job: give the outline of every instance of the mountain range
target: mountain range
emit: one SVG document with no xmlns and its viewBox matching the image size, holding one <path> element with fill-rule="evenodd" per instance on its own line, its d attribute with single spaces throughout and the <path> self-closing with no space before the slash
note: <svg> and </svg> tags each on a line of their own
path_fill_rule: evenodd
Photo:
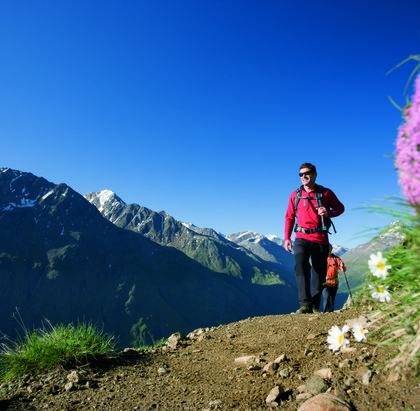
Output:
<svg viewBox="0 0 420 411">
<path fill-rule="evenodd" d="M 164 246 L 173 247 L 181 251 L 204 266 L 216 272 L 223 273 L 241 278 L 249 277 L 253 283 L 262 285 L 283 284 L 284 280 L 290 277 L 290 270 L 294 263 L 294 257 L 284 250 L 279 239 L 271 241 L 266 237 L 260 236 L 254 242 L 257 247 L 249 247 L 250 237 L 258 233 L 247 232 L 240 235 L 224 236 L 210 228 L 199 228 L 190 223 L 184 223 L 176 220 L 164 212 L 156 212 L 136 204 L 127 204 L 111 191 L 105 190 L 100 192 L 91 192 L 84 196 L 88 201 L 97 207 L 103 216 L 118 227 L 136 232 Z M 249 239 L 248 243 L 243 243 L 244 235 Z"/>
<path fill-rule="evenodd" d="M 160 237 L 163 245 L 138 232 L 118 226 L 103 216 L 94 205 L 64 183 L 56 185 L 32 174 L 2 167 L 0 176 L 0 330 L 13 337 L 18 325 L 12 317 L 16 306 L 29 329 L 41 322 L 43 316 L 53 323 L 67 323 L 85 320 L 99 325 L 107 332 L 118 336 L 122 345 L 131 346 L 149 345 L 177 331 L 188 332 L 195 328 L 227 323 L 252 316 L 285 313 L 296 309 L 297 303 L 295 285 L 284 272 L 210 230 L 194 231 L 167 215 L 143 210 L 150 237 Z M 170 244 L 175 244 L 195 255 L 195 260 Z M 133 205 L 130 209 L 138 211 L 142 208 Z"/>
<path fill-rule="evenodd" d="M 28 328 L 36 326 L 46 317 L 52 324 L 86 321 L 96 324 L 119 338 L 121 346 L 151 345 L 177 331 L 186 333 L 197 328 L 229 323 L 253 316 L 290 313 L 298 308 L 297 293 L 293 271 L 294 257 L 283 249 L 283 241 L 275 236 L 264 236 L 249 230 L 225 236 L 209 228 L 199 228 L 190 223 L 179 222 L 165 212 L 156 212 L 136 204 L 127 204 L 111 191 L 92 192 L 82 196 L 65 184 L 56 185 L 33 174 L 1 167 L 0 172 L 0 330 L 13 338 L 20 329 L 12 315 L 17 307 L 22 318 Z M 352 250 L 335 247 L 350 269 L 365 257 L 364 253 L 377 248 L 379 243 L 388 248 L 399 239 L 390 230 L 386 240 L 379 238 Z M 363 281 L 363 273 L 357 277 L 356 285 Z"/>
</svg>

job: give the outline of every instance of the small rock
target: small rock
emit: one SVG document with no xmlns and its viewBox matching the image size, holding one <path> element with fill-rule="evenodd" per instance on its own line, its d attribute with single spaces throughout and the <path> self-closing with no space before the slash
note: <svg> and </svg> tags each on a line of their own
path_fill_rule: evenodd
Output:
<svg viewBox="0 0 420 411">
<path fill-rule="evenodd" d="M 298 411 L 324 411 L 328 410 L 341 411 L 355 411 L 355 409 L 352 405 L 345 401 L 340 398 L 333 395 L 324 393 L 325 394 L 320 394 L 308 400 L 298 408 Z"/>
<path fill-rule="evenodd" d="M 80 383 L 82 381 L 82 377 L 80 373 L 76 371 L 72 371 L 67 377 L 68 380 L 73 383 Z"/>
<path fill-rule="evenodd" d="M 167 369 L 163 367 L 160 367 L 158 370 L 158 374 L 161 375 L 163 375 L 167 373 Z"/>
<path fill-rule="evenodd" d="M 179 332 L 177 332 L 173 334 L 168 338 L 168 342 L 183 341 L 187 339 L 187 337 L 183 334 Z"/>
<path fill-rule="evenodd" d="M 242 356 L 244 357 L 239 357 L 234 360 L 235 363 L 241 365 L 246 366 L 255 365 L 258 361 L 258 360 L 256 356 Z"/>
<path fill-rule="evenodd" d="M 315 372 L 314 371 L 314 375 L 316 375 L 324 379 L 331 379 L 332 377 L 332 372 L 330 368 L 325 368 L 327 369 L 321 369 Z"/>
<path fill-rule="evenodd" d="M 282 378 L 288 378 L 290 375 L 289 371 L 285 369 L 284 369 L 280 371 L 279 374 Z"/>
<path fill-rule="evenodd" d="M 183 341 L 187 340 L 187 337 L 183 334 L 179 332 L 175 332 L 177 333 L 172 334 L 168 339 L 167 345 L 172 348 L 176 348 L 179 344 L 182 340 Z"/>
<path fill-rule="evenodd" d="M 85 388 L 91 389 L 96 387 L 96 383 L 93 381 L 89 381 L 91 380 L 87 381 L 85 385 L 87 387 Z"/>
<path fill-rule="evenodd" d="M 286 356 L 286 354 L 284 354 L 280 355 L 276 360 L 275 358 L 274 363 L 280 363 L 288 360 Z"/>
<path fill-rule="evenodd" d="M 340 351 L 342 352 L 340 353 L 355 353 L 357 352 L 357 348 L 353 347 L 348 347 L 344 348 L 342 347 Z"/>
<path fill-rule="evenodd" d="M 353 362 L 349 359 L 347 359 L 343 360 L 343 361 L 339 363 L 339 367 L 340 369 L 350 367 L 350 366 L 352 363 Z"/>
<path fill-rule="evenodd" d="M 309 393 L 313 394 L 317 394 L 324 393 L 328 388 L 328 386 L 322 378 L 316 375 L 314 375 L 308 379 L 305 390 Z"/>
<path fill-rule="evenodd" d="M 215 401 L 210 401 L 209 404 L 210 406 L 215 407 L 219 406 L 224 404 L 224 401 L 220 400 L 213 400 Z"/>
<path fill-rule="evenodd" d="M 364 376 L 363 374 L 363 384 L 365 385 L 369 385 L 370 382 L 372 377 L 372 371 L 370 370 L 368 370 Z"/>
<path fill-rule="evenodd" d="M 268 396 L 267 395 L 266 402 L 268 404 L 278 402 L 279 399 L 281 394 L 283 394 L 284 390 L 281 386 L 277 386 L 273 388 Z"/>
<path fill-rule="evenodd" d="M 361 367 L 357 369 L 357 375 L 362 378 L 369 370 L 370 369 L 366 366 L 361 366 Z"/>
<path fill-rule="evenodd" d="M 352 377 L 348 377 L 345 381 L 344 383 L 345 387 L 345 389 L 349 389 L 351 386 L 355 384 L 356 380 Z"/>
<path fill-rule="evenodd" d="M 72 382 L 68 382 L 70 383 L 67 383 L 64 387 L 66 391 L 71 391 L 75 389 L 75 384 Z"/>
<path fill-rule="evenodd" d="M 268 372 L 272 373 L 276 370 L 277 370 L 279 366 L 278 363 L 270 362 L 264 366 L 263 370 L 264 372 Z"/>
<path fill-rule="evenodd" d="M 296 396 L 296 400 L 299 401 L 304 401 L 309 399 L 313 397 L 313 395 L 309 393 L 301 393 Z"/>
<path fill-rule="evenodd" d="M 297 387 L 297 391 L 300 393 L 303 393 L 305 390 L 306 386 L 305 385 L 301 385 Z"/>
</svg>

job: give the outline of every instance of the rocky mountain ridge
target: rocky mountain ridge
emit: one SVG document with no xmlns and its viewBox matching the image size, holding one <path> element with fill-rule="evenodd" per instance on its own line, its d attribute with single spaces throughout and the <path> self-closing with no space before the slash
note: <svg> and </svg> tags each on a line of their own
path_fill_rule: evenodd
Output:
<svg viewBox="0 0 420 411">
<path fill-rule="evenodd" d="M 17 306 L 27 327 L 38 326 L 44 316 L 53 323 L 76 323 L 80 320 L 90 321 L 103 327 L 105 332 L 115 334 L 124 346 L 150 345 L 176 331 L 186 332 L 197 327 L 227 323 L 254 315 L 263 315 L 289 312 L 297 308 L 294 284 L 259 258 L 212 233 L 207 236 L 188 233 L 189 238 L 195 241 L 194 246 L 186 244 L 191 249 L 210 248 L 203 265 L 172 246 L 164 246 L 135 231 L 120 228 L 102 216 L 96 207 L 65 184 L 56 185 L 32 174 L 2 167 L 0 173 L 0 330 L 14 338 L 17 326 L 12 316 Z M 133 212 L 143 212 L 149 216 L 149 232 L 159 235 L 167 233 L 171 242 L 183 241 L 171 227 L 188 230 L 168 216 L 134 208 Z M 212 256 L 211 250 L 218 250 L 216 263 L 210 261 Z M 209 266 L 220 266 L 218 271 L 207 268 L 206 260 Z M 203 241 L 211 235 L 215 239 L 212 243 Z"/>
<path fill-rule="evenodd" d="M 231 275 L 235 277 L 242 277 L 251 268 L 255 273 L 248 273 L 252 278 L 254 283 L 263 285 L 274 284 L 282 284 L 286 279 L 290 279 L 290 266 L 291 256 L 287 254 L 285 260 L 270 261 L 246 247 L 244 247 L 210 228 L 200 228 L 193 225 L 179 221 L 164 212 L 157 212 L 136 204 L 127 204 L 114 193 L 108 190 L 104 190 L 100 192 L 91 192 L 84 196 L 90 203 L 96 206 L 103 216 L 117 226 L 143 235 L 161 245 L 176 248 L 205 267 L 217 272 Z"/>
</svg>

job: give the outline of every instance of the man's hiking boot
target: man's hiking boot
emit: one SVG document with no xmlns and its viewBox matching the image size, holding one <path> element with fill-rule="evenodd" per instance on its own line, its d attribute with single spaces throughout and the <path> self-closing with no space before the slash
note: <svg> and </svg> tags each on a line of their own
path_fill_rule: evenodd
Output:
<svg viewBox="0 0 420 411">
<path fill-rule="evenodd" d="M 312 308 L 304 306 L 303 306 L 298 310 L 295 312 L 298 314 L 309 314 L 313 313 L 313 312 Z"/>
</svg>

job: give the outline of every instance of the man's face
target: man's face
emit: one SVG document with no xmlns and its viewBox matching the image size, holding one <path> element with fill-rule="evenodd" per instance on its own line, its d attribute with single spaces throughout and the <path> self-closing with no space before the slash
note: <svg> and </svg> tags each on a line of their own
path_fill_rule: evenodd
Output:
<svg viewBox="0 0 420 411">
<path fill-rule="evenodd" d="M 310 169 L 308 168 L 302 168 L 304 169 L 300 169 L 299 173 L 302 183 L 302 184 L 311 186 L 311 185 L 315 184 L 315 182 L 317 174 L 315 173 L 311 173 Z"/>
</svg>

